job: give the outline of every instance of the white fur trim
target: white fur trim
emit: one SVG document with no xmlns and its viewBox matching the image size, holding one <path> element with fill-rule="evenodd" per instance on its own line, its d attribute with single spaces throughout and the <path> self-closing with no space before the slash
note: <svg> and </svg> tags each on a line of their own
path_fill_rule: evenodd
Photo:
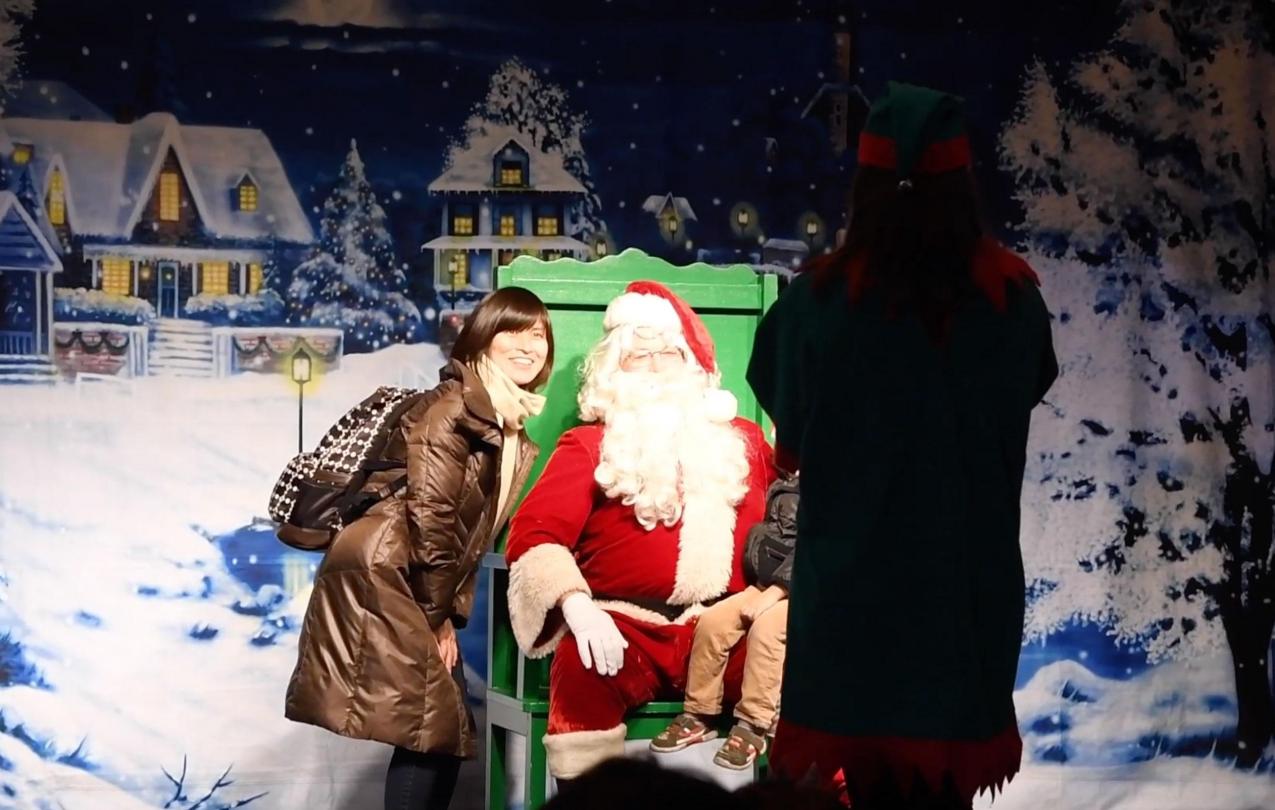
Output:
<svg viewBox="0 0 1275 810">
<path fill-rule="evenodd" d="M 603 761 L 623 755 L 626 726 L 622 723 L 615 727 L 603 730 L 591 730 L 549 734 L 543 738 L 549 772 L 554 778 L 575 779 Z"/>
<path fill-rule="evenodd" d="M 675 575 L 675 585 L 669 600 L 670 604 L 689 605 L 711 599 L 724 593 L 730 581 L 735 550 L 735 531 L 738 505 L 747 493 L 749 472 L 748 453 L 744 438 L 734 426 L 722 425 L 720 429 L 728 432 L 721 443 L 705 450 L 701 457 L 682 460 L 683 508 L 679 533 L 679 551 Z"/>
<path fill-rule="evenodd" d="M 572 554 L 566 547 L 552 543 L 544 543 L 528 550 L 511 565 L 508 590 L 508 605 L 512 628 L 517 644 L 528 658 L 542 658 L 552 652 L 566 632 L 564 621 L 549 640 L 541 644 L 536 643 L 544 629 L 546 619 L 562 597 L 574 591 L 591 592 L 578 567 Z"/>
<path fill-rule="evenodd" d="M 637 293 L 625 293 L 614 299 L 608 306 L 604 318 L 604 330 L 609 332 L 621 326 L 638 326 L 655 328 L 662 332 L 682 333 L 682 324 L 672 304 L 666 299 L 656 295 Z"/>
<path fill-rule="evenodd" d="M 738 402 L 736 398 L 731 392 L 724 389 L 715 388 L 705 392 L 705 415 L 710 421 L 718 423 L 729 423 L 738 415 Z"/>
</svg>

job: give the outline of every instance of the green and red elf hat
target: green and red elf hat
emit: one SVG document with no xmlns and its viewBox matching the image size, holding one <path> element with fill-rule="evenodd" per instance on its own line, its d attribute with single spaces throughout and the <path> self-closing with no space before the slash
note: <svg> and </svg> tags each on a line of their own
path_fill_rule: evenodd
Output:
<svg viewBox="0 0 1275 810">
<path fill-rule="evenodd" d="M 886 95 L 873 104 L 859 138 L 858 165 L 894 170 L 901 183 L 916 174 L 938 174 L 970 166 L 971 153 L 961 98 L 932 89 L 889 81 Z"/>
</svg>

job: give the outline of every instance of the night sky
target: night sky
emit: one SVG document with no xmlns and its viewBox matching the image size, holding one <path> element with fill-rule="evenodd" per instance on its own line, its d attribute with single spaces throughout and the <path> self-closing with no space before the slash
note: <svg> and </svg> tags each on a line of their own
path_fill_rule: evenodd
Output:
<svg viewBox="0 0 1275 810">
<path fill-rule="evenodd" d="M 802 209 L 837 219 L 851 161 L 834 159 L 819 128 L 799 115 L 824 80 L 833 80 L 833 31 L 847 27 L 854 33 L 857 80 L 870 98 L 879 93 L 888 78 L 928 84 L 966 96 L 978 158 L 993 163 L 995 132 L 1013 109 L 1022 71 L 1034 57 L 1056 62 L 1102 45 L 1115 26 L 1110 3 L 1067 1 L 1049 4 L 878 2 L 718 0 L 566 0 L 531 3 L 503 0 L 115 0 L 37 0 L 36 17 L 24 27 L 25 77 L 66 81 L 109 114 L 128 116 L 168 108 L 184 123 L 261 127 L 271 138 L 308 212 L 321 205 L 352 137 L 357 138 L 371 179 L 391 218 L 401 257 L 415 264 L 418 244 L 438 233 L 437 204 L 425 191 L 473 105 L 484 97 L 489 75 L 508 57 L 517 56 L 569 90 L 572 107 L 591 117 L 585 145 L 615 243 L 661 249 L 656 222 L 640 208 L 647 195 L 671 192 L 688 198 L 700 220 L 689 232 L 698 247 L 733 247 L 727 213 L 740 200 L 758 206 L 767 235 L 793 239 Z M 990 213 L 1001 221 L 1013 213 L 1001 202 L 1004 181 L 985 171 Z M 767 137 L 777 140 L 781 160 L 768 164 L 764 146 Z"/>
</svg>

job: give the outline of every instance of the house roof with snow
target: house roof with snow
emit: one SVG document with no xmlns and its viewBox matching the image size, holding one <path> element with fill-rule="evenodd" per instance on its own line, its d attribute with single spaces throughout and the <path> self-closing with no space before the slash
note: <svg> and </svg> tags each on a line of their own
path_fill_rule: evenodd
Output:
<svg viewBox="0 0 1275 810">
<path fill-rule="evenodd" d="M 809 116 L 820 106 L 827 96 L 834 93 L 845 93 L 854 107 L 865 113 L 872 105 L 858 85 L 841 82 L 825 82 L 819 88 L 803 110 L 801 115 L 803 119 Z"/>
<path fill-rule="evenodd" d="M 483 121 L 471 134 L 467 143 L 453 146 L 449 153 L 445 170 L 428 187 L 429 192 L 495 192 L 508 190 L 496 185 L 493 160 L 512 142 L 517 145 L 529 158 L 527 191 L 583 194 L 587 190 L 564 166 L 561 154 L 545 152 L 532 145 L 531 138 L 512 127 Z"/>
<path fill-rule="evenodd" d="M 763 249 L 808 253 L 810 248 L 804 241 L 778 238 L 768 238 L 763 244 Z"/>
<path fill-rule="evenodd" d="M 111 116 L 67 83 L 55 80 L 29 79 L 23 82 L 4 106 L 5 114 L 13 117 L 106 122 L 114 121 Z"/>
<path fill-rule="evenodd" d="M 44 197 L 54 168 L 61 168 L 66 190 L 68 223 L 74 234 L 129 240 L 151 194 L 170 148 L 176 156 L 188 184 L 198 214 L 210 236 L 226 239 L 264 239 L 274 236 L 283 241 L 304 244 L 314 242 L 314 233 L 278 156 L 266 135 L 259 129 L 181 125 L 170 113 L 152 113 L 130 124 L 26 118 L 0 118 L 0 141 L 32 144 L 33 152 L 29 166 L 37 190 Z M 258 210 L 247 212 L 233 209 L 231 191 L 247 173 L 258 183 Z"/>
<path fill-rule="evenodd" d="M 671 209 L 679 219 L 687 221 L 697 221 L 697 218 L 688 200 L 683 197 L 675 197 L 671 193 L 663 195 L 650 195 L 643 204 L 643 210 L 656 216 L 662 216 L 664 212 Z"/>
<path fill-rule="evenodd" d="M 12 192 L 2 191 L 0 195 L 0 270 L 18 270 L 42 272 L 60 272 L 63 264 L 52 244 Z"/>
</svg>

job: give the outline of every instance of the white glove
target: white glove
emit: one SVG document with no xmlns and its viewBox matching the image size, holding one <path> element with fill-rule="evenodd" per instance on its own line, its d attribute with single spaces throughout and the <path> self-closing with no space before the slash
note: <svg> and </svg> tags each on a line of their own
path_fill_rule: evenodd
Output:
<svg viewBox="0 0 1275 810">
<path fill-rule="evenodd" d="M 563 617 L 575 638 L 579 655 L 585 668 L 593 668 L 601 675 L 614 676 L 623 665 L 624 650 L 628 645 L 611 616 L 597 606 L 589 596 L 582 592 L 576 592 L 569 595 L 561 604 Z"/>
</svg>

